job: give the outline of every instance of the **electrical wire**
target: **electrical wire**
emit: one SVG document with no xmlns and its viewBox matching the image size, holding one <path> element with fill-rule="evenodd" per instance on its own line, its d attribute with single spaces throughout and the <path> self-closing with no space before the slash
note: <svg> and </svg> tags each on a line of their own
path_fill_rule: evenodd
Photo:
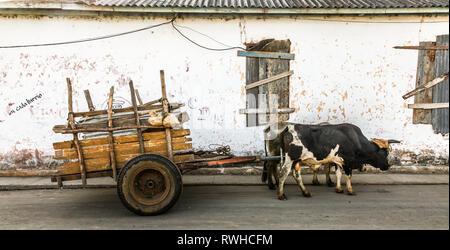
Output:
<svg viewBox="0 0 450 250">
<path fill-rule="evenodd" d="M 182 26 L 177 24 L 174 22 L 173 24 L 178 27 L 181 28 L 188 29 L 199 34 L 212 40 L 213 41 L 226 47 L 234 47 L 229 45 L 228 45 L 216 40 L 216 39 L 213 38 L 192 28 L 186 26 Z"/>
<path fill-rule="evenodd" d="M 185 35 L 178 29 L 175 27 L 174 22 L 172 22 L 172 26 L 179 34 L 192 43 L 204 49 L 215 51 L 223 51 L 236 49 L 240 49 L 245 50 L 245 48 L 239 47 L 235 46 L 237 47 L 219 48 L 221 49 L 215 48 L 210 48 L 199 44 L 189 38 Z"/>
<path fill-rule="evenodd" d="M 78 43 L 93 41 L 99 40 L 116 37 L 130 34 L 150 29 L 172 23 L 175 21 L 176 17 L 175 16 L 172 20 L 158 24 L 149 26 L 139 29 L 129 31 L 115 34 L 102 36 L 98 37 L 83 39 L 71 41 L 61 42 L 52 43 L 36 44 L 20 45 L 0 46 L 0 49 L 18 48 L 35 47 L 47 46 L 62 45 Z"/>
<path fill-rule="evenodd" d="M 182 36 L 190 42 L 204 49 L 215 51 L 223 51 L 236 49 L 240 49 L 245 50 L 245 48 L 237 46 L 230 46 L 219 41 L 205 34 L 188 27 L 175 24 L 176 16 L 172 20 L 158 24 L 149 26 L 143 28 L 120 33 L 91 38 L 63 42 L 49 43 L 38 44 L 18 45 L 0 46 L 0 49 L 20 48 L 49 46 L 70 44 L 101 40 L 104 39 L 112 38 L 130 34 L 151 29 L 168 24 L 172 24 L 172 27 Z M 188 29 L 199 34 L 204 36 L 226 47 L 227 48 L 212 48 L 201 45 L 188 37 L 177 28 L 178 27 Z M 318 19 L 302 18 L 298 20 L 315 21 L 333 22 L 352 23 L 364 23 L 368 24 L 375 23 L 418 23 L 422 24 L 431 23 L 444 23 L 449 21 L 440 21 L 418 22 L 406 22 L 384 21 L 368 21 L 348 20 Z"/>
<path fill-rule="evenodd" d="M 62 45 L 78 43 L 93 41 L 99 40 L 116 37 L 130 34 L 150 29 L 168 24 L 172 24 L 172 26 L 178 33 L 189 41 L 198 46 L 205 49 L 209 50 L 218 51 L 222 51 L 236 49 L 241 49 L 245 50 L 245 48 L 239 47 L 233 47 L 225 44 L 207 35 L 188 27 L 181 26 L 177 25 L 176 26 L 189 29 L 210 39 L 228 48 L 221 48 L 219 49 L 206 47 L 195 42 L 182 33 L 179 29 L 176 28 L 174 22 L 176 18 L 175 16 L 173 19 L 167 22 L 145 27 L 140 29 L 133 30 L 125 32 L 97 37 L 70 41 L 52 43 L 34 44 L 22 45 L 18 45 L 0 46 L 0 49 L 22 48 L 33 47 L 51 46 L 58 45 Z"/>
</svg>

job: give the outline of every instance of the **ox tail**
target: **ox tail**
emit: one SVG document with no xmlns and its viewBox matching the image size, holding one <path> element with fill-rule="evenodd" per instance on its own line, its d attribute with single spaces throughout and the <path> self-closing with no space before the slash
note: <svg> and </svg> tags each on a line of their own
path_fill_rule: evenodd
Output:
<svg viewBox="0 0 450 250">
<path fill-rule="evenodd" d="M 284 163 L 283 152 L 283 146 L 285 145 L 284 142 L 284 134 L 289 130 L 289 126 L 286 126 L 280 134 L 280 167 L 282 167 Z"/>
<path fill-rule="evenodd" d="M 268 177 L 267 170 L 267 161 L 264 161 L 263 170 L 261 178 L 261 180 L 264 184 L 266 182 Z M 264 148 L 266 158 L 268 156 L 267 149 L 267 141 L 265 138 L 264 143 Z"/>
</svg>

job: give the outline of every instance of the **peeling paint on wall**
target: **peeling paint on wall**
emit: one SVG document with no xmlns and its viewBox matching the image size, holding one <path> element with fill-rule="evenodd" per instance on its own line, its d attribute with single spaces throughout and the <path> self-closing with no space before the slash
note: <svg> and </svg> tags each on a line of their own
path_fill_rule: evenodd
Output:
<svg viewBox="0 0 450 250">
<path fill-rule="evenodd" d="M 202 49 L 183 39 L 169 26 L 161 26 L 153 30 L 101 41 L 63 46 L 2 50 L 0 56 L 0 130 L 9 132 L 0 134 L 0 168 L 15 167 L 52 167 L 52 142 L 72 139 L 69 135 L 53 134 L 52 126 L 67 123 L 67 94 L 65 78 L 71 77 L 74 87 L 74 111 L 88 111 L 82 90 L 89 89 L 95 106 L 103 108 L 110 86 L 114 86 L 117 96 L 129 98 L 128 80 L 132 79 L 144 102 L 160 98 L 159 69 L 165 69 L 169 101 L 186 103 L 184 109 L 192 119 L 185 126 L 191 129 L 194 148 L 207 150 L 211 144 L 228 144 L 235 155 L 250 155 L 264 153 L 262 127 L 245 128 L 245 117 L 237 111 L 245 107 L 245 58 L 236 56 L 236 51 L 215 52 Z M 448 139 L 433 133 L 430 125 L 412 125 L 412 110 L 408 109 L 401 95 L 414 88 L 417 56 L 414 52 L 394 50 L 392 46 L 417 44 L 422 40 L 434 40 L 436 35 L 448 33 L 448 23 L 380 23 L 374 24 L 314 21 L 295 17 L 270 17 L 260 18 L 251 16 L 225 19 L 188 17 L 177 20 L 178 24 L 193 28 L 229 45 L 241 45 L 246 42 L 256 42 L 264 38 L 290 39 L 296 58 L 289 66 L 294 72 L 290 80 L 290 105 L 297 111 L 290 116 L 290 121 L 307 124 L 348 122 L 359 126 L 368 138 L 391 138 L 403 141 L 393 149 L 402 164 L 416 161 L 425 164 L 448 164 Z M 0 16 L 0 31 L 8 36 L 1 37 L 0 44 L 38 43 L 76 39 L 126 31 L 167 20 L 160 17 L 125 16 L 71 17 Z M 43 97 L 25 112 L 17 112 L 12 116 L 7 115 L 19 102 L 41 92 Z M 218 47 L 217 43 L 186 29 L 186 34 L 205 46 Z M 359 17 L 359 20 L 420 20 L 420 17 Z M 423 20 L 436 20 L 434 16 Z"/>
</svg>

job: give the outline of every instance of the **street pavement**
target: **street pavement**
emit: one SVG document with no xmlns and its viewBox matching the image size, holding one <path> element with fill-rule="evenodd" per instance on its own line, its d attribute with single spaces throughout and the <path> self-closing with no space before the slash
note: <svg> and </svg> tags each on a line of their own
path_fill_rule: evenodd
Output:
<svg viewBox="0 0 450 250">
<path fill-rule="evenodd" d="M 326 186 L 307 186 L 313 195 L 312 199 L 303 197 L 299 188 L 295 185 L 286 185 L 287 202 L 276 199 L 276 192 L 263 185 L 245 185 L 241 184 L 227 185 L 185 185 L 180 199 L 173 208 L 163 215 L 147 217 L 137 216 L 127 210 L 121 203 L 114 188 L 58 189 L 8 190 L 0 191 L 0 229 L 346 229 L 449 229 L 449 184 L 430 183 L 416 184 L 404 182 L 404 184 L 356 183 L 352 186 L 358 195 L 352 196 L 334 193 L 334 189 Z"/>
</svg>

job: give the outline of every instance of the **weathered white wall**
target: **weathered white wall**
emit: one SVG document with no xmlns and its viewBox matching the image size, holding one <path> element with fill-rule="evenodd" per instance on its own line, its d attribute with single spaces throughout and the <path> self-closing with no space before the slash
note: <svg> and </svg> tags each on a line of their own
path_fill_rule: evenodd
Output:
<svg viewBox="0 0 450 250">
<path fill-rule="evenodd" d="M 238 110 L 245 107 L 245 58 L 236 56 L 236 51 L 215 52 L 202 49 L 186 41 L 169 24 L 155 29 L 112 39 L 72 45 L 13 49 L 0 49 L 0 167 L 19 165 L 45 165 L 53 153 L 52 142 L 71 139 L 69 135 L 53 134 L 52 127 L 56 124 L 65 124 L 67 115 L 67 91 L 65 77 L 71 77 L 74 87 L 74 111 L 87 111 L 83 90 L 89 88 L 95 105 L 105 107 L 109 87 L 114 84 L 117 96 L 129 100 L 128 80 L 132 78 L 144 101 L 160 98 L 159 69 L 165 70 L 170 101 L 183 102 L 191 118 L 187 125 L 191 130 L 195 148 L 207 148 L 211 144 L 229 144 L 236 155 L 263 153 L 262 128 L 245 128 L 245 115 L 240 115 Z M 255 42 L 265 38 L 290 39 L 292 52 L 296 54 L 296 60 L 291 62 L 291 69 L 295 72 L 290 81 L 291 104 L 296 110 L 290 121 L 311 124 L 327 121 L 331 123 L 349 122 L 358 125 L 367 137 L 401 139 L 403 143 L 394 147 L 405 152 L 423 153 L 448 160 L 448 139 L 434 133 L 429 125 L 412 125 L 412 110 L 405 107 L 414 100 L 404 101 L 400 96 L 414 88 L 417 62 L 417 51 L 392 49 L 397 45 L 417 45 L 419 41 L 434 40 L 436 35 L 449 33 L 448 17 L 346 18 L 371 23 L 305 20 L 301 18 L 244 18 L 212 19 L 194 17 L 176 20 L 178 24 L 190 27 L 232 46 L 241 45 L 245 42 Z M 126 31 L 168 21 L 164 18 L 122 17 L 84 18 L 78 17 L 66 17 L 0 16 L 0 45 L 30 44 L 73 40 Z M 189 30 L 183 29 L 184 33 L 201 44 L 217 48 L 221 45 Z M 31 104 L 13 114 L 9 112 L 38 94 L 43 95 Z M 422 21 L 435 23 L 416 23 Z"/>
</svg>

